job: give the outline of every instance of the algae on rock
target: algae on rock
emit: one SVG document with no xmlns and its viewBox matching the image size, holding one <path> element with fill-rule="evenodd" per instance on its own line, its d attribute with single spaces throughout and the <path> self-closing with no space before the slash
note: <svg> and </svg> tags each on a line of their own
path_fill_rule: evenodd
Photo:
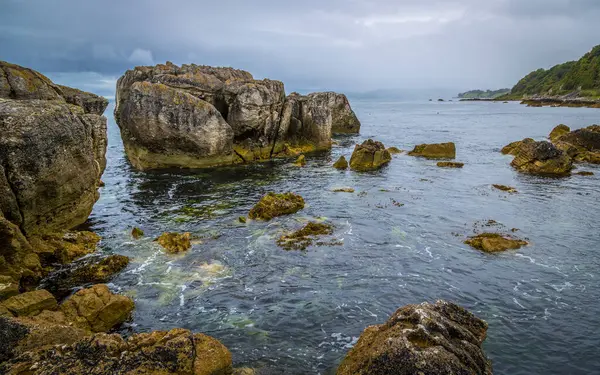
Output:
<svg viewBox="0 0 600 375">
<path fill-rule="evenodd" d="M 292 214 L 304 208 L 305 203 L 302 197 L 293 193 L 289 192 L 281 194 L 277 194 L 273 192 L 269 192 L 264 196 L 261 199 L 250 211 L 248 216 L 252 219 L 258 219 L 267 221 L 279 216 Z"/>
<path fill-rule="evenodd" d="M 350 164 L 350 168 L 357 171 L 366 171 L 375 170 L 380 168 L 388 163 L 392 160 L 391 155 L 382 143 L 371 139 L 368 139 L 360 145 L 356 145 L 351 157 Z"/>
</svg>

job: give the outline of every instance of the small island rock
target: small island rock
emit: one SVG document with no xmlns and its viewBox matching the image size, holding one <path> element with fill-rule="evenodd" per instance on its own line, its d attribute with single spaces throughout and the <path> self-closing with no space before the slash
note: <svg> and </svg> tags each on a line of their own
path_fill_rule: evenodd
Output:
<svg viewBox="0 0 600 375">
<path fill-rule="evenodd" d="M 469 238 L 464 243 L 474 248 L 485 252 L 492 253 L 521 248 L 522 246 L 526 246 L 528 242 L 510 236 L 497 233 L 482 233 Z"/>
<path fill-rule="evenodd" d="M 333 167 L 340 170 L 345 170 L 347 169 L 349 165 L 347 161 L 344 156 L 342 156 L 334 163 Z"/>
<path fill-rule="evenodd" d="M 175 254 L 189 250 L 191 247 L 191 234 L 188 232 L 183 233 L 165 232 L 156 240 L 168 253 Z"/>
<path fill-rule="evenodd" d="M 273 192 L 269 192 L 264 196 L 261 199 L 250 211 L 248 216 L 252 219 L 258 219 L 267 221 L 279 216 L 292 214 L 304 208 L 305 203 L 303 198 L 300 196 L 290 192 L 281 194 L 277 194 Z"/>
<path fill-rule="evenodd" d="M 380 168 L 388 163 L 392 160 L 391 155 L 386 149 L 384 145 L 380 142 L 368 139 L 360 145 L 356 145 L 349 164 L 351 169 L 358 171 L 364 171 L 375 170 Z"/>
<path fill-rule="evenodd" d="M 413 156 L 417 156 L 426 158 L 431 159 L 454 159 L 456 155 L 456 148 L 454 142 L 447 142 L 449 143 L 431 144 L 424 144 L 418 145 L 407 155 Z"/>
<path fill-rule="evenodd" d="M 545 141 L 534 142 L 524 142 L 520 144 L 514 152 L 515 157 L 511 164 L 514 168 L 523 173 L 553 176 L 562 176 L 569 175 L 573 167 L 572 159 L 564 152 L 555 147 L 552 143 Z"/>
</svg>

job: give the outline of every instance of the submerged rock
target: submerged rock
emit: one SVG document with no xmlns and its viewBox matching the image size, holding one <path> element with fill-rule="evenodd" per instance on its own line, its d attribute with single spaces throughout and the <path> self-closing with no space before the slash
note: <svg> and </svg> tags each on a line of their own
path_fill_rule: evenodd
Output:
<svg viewBox="0 0 600 375">
<path fill-rule="evenodd" d="M 515 158 L 510 164 L 520 172 L 531 174 L 558 176 L 568 175 L 573 168 L 572 159 L 564 152 L 556 148 L 552 143 L 546 141 L 534 142 L 522 142 L 514 151 Z"/>
<path fill-rule="evenodd" d="M 175 254 L 189 250 L 191 247 L 191 235 L 189 232 L 181 233 L 166 232 L 158 237 L 157 241 L 168 253 Z"/>
<path fill-rule="evenodd" d="M 474 248 L 488 253 L 499 252 L 514 249 L 518 249 L 528 244 L 528 242 L 510 236 L 497 233 L 482 233 L 469 238 L 464 243 Z"/>
<path fill-rule="evenodd" d="M 347 161 L 344 156 L 341 156 L 333 165 L 334 168 L 341 170 L 345 170 L 347 169 L 349 165 Z"/>
<path fill-rule="evenodd" d="M 574 173 L 576 175 L 586 176 L 590 176 L 594 175 L 594 173 L 590 171 L 582 171 Z"/>
<path fill-rule="evenodd" d="M 486 357 L 481 346 L 486 337 L 487 323 L 461 307 L 449 302 L 439 301 L 434 304 L 426 303 L 405 306 L 396 311 L 385 324 L 366 328 L 355 346 L 349 352 L 338 368 L 337 375 L 385 375 L 394 374 L 401 375 L 426 374 L 430 375 L 443 374 L 492 375 L 491 363 Z"/>
<path fill-rule="evenodd" d="M 261 199 L 250 211 L 248 216 L 252 219 L 258 219 L 267 221 L 279 216 L 292 214 L 304 208 L 304 199 L 300 196 L 290 192 L 281 194 L 270 192 L 261 198 Z"/>
<path fill-rule="evenodd" d="M 447 168 L 463 168 L 464 164 L 465 163 L 453 162 L 438 162 L 437 165 L 438 167 Z"/>
<path fill-rule="evenodd" d="M 517 193 L 518 191 L 514 188 L 509 186 L 497 184 L 492 184 L 492 188 L 493 187 L 496 189 L 510 193 Z"/>
<path fill-rule="evenodd" d="M 549 137 L 550 141 L 554 143 L 555 142 L 559 140 L 563 135 L 568 134 L 571 130 L 569 127 L 563 124 L 560 124 L 553 129 L 549 135 Z"/>
<path fill-rule="evenodd" d="M 267 79 L 255 80 L 250 73 L 230 68 L 217 68 L 192 64 L 179 67 L 169 62 L 164 65 L 140 67 L 127 71 L 118 81 L 115 115 L 129 160 L 137 169 L 147 169 L 171 167 L 198 168 L 248 162 L 293 154 L 292 149 L 299 148 L 304 152 L 331 148 L 331 132 L 357 132 L 360 125 L 345 96 L 331 92 L 310 94 L 305 97 L 294 93 L 286 97 L 282 82 Z"/>
<path fill-rule="evenodd" d="M 347 187 L 349 188 L 337 188 L 332 191 L 335 192 L 355 193 L 355 189 L 351 188 Z"/>
<path fill-rule="evenodd" d="M 392 160 L 391 155 L 386 149 L 384 145 L 380 142 L 368 139 L 360 145 L 356 145 L 351 157 L 350 164 L 350 168 L 357 171 L 364 171 L 375 170 L 380 168 Z"/>
<path fill-rule="evenodd" d="M 454 159 L 456 155 L 456 150 L 455 145 L 452 141 L 447 143 L 433 144 L 425 144 L 417 145 L 408 155 L 412 156 L 416 156 L 423 157 L 430 159 Z"/>
<path fill-rule="evenodd" d="M 33 70 L 5 62 L 0 62 L 0 149 L 0 210 L 5 218 L 18 226 L 26 236 L 41 233 L 46 233 L 82 224 L 88 217 L 98 196 L 97 188 L 106 164 L 105 154 L 107 145 L 106 120 L 102 113 L 108 104 L 107 100 L 93 94 L 53 84 L 48 78 Z"/>
<path fill-rule="evenodd" d="M 144 236 L 144 231 L 139 228 L 135 227 L 134 227 L 131 232 L 132 237 L 137 240 L 138 239 Z"/>
<path fill-rule="evenodd" d="M 304 227 L 292 233 L 285 235 L 283 235 L 278 239 L 277 244 L 281 247 L 287 250 L 304 250 L 309 246 L 313 244 L 315 237 L 322 235 L 329 235 L 333 233 L 333 227 L 329 224 L 314 222 L 308 222 Z"/>
<path fill-rule="evenodd" d="M 41 289 L 30 292 L 23 293 L 12 297 L 3 302 L 3 305 L 15 316 L 33 316 L 38 314 L 44 310 L 55 310 L 57 307 L 57 302 L 53 295 L 46 290 Z"/>
</svg>

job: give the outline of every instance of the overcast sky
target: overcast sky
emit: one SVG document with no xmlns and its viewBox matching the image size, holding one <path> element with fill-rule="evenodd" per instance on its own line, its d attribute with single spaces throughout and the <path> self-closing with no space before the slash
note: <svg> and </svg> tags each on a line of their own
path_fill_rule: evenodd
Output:
<svg viewBox="0 0 600 375">
<path fill-rule="evenodd" d="M 284 81 L 288 89 L 326 89 L 356 91 L 383 89 L 461 89 L 510 87 L 522 76 L 535 69 L 578 58 L 600 42 L 600 0 L 305 0 L 301 1 L 257 0 L 166 1 L 162 0 L 131 1 L 123 0 L 86 1 L 82 0 L 2 0 L 0 15 L 0 59 L 37 69 L 57 81 L 106 95 L 114 93 L 114 81 L 126 70 L 135 66 L 166 62 L 230 66 L 247 70 L 259 78 L 267 77 Z"/>
</svg>

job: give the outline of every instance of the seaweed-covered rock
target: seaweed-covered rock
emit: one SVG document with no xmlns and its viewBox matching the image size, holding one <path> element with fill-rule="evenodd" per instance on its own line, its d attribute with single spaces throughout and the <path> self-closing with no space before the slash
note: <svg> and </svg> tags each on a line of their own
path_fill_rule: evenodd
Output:
<svg viewBox="0 0 600 375">
<path fill-rule="evenodd" d="M 98 196 L 97 188 L 106 164 L 105 153 L 107 144 L 106 118 L 101 115 L 108 103 L 106 99 L 87 93 L 76 94 L 74 90 L 53 84 L 48 78 L 37 72 L 20 66 L 0 61 L 0 150 L 0 210 L 5 218 L 18 226 L 26 236 L 73 227 L 82 223 L 87 219 Z"/>
<path fill-rule="evenodd" d="M 492 184 L 492 188 L 493 187 L 496 189 L 510 193 L 517 193 L 517 190 L 514 188 L 509 186 L 497 184 Z"/>
<path fill-rule="evenodd" d="M 566 134 L 568 134 L 571 130 L 569 127 L 563 124 L 559 124 L 553 129 L 549 135 L 549 137 L 550 141 L 554 143 L 555 142 L 559 140 L 559 138 Z"/>
<path fill-rule="evenodd" d="M 42 289 L 20 294 L 12 297 L 3 302 L 3 304 L 14 316 L 31 316 L 36 315 L 45 310 L 55 310 L 57 307 L 57 302 L 53 295 L 45 290 Z"/>
<path fill-rule="evenodd" d="M 134 307 L 134 303 L 132 299 L 128 297 L 111 293 L 106 285 L 102 284 L 98 284 L 89 288 L 80 290 L 61 304 L 60 309 L 68 321 L 73 323 L 73 325 L 82 329 L 94 332 L 105 332 L 122 323 L 129 318 Z"/>
<path fill-rule="evenodd" d="M 535 143 L 535 140 L 531 138 L 526 138 L 521 141 L 517 141 L 513 142 L 508 145 L 504 146 L 501 150 L 501 153 L 507 155 L 516 155 L 522 148 L 528 146 L 526 145 Z"/>
<path fill-rule="evenodd" d="M 498 252 L 515 249 L 518 249 L 528 244 L 526 241 L 515 238 L 514 237 L 497 233 L 482 233 L 469 238 L 464 243 L 474 248 L 489 253 Z"/>
<path fill-rule="evenodd" d="M 174 329 L 170 331 L 158 331 L 133 335 L 126 340 L 117 334 L 110 335 L 101 333 L 59 346 L 45 346 L 38 349 L 23 352 L 0 366 L 0 372 L 7 375 L 22 375 L 26 373 L 34 375 L 51 374 L 76 375 L 86 374 L 95 375 L 107 374 L 118 375 L 140 374 L 183 375 L 229 375 L 233 372 L 231 355 L 227 348 L 214 338 L 201 334 L 195 334 L 183 329 Z M 23 334 L 19 331 L 15 330 L 17 337 Z"/>
<path fill-rule="evenodd" d="M 530 142 L 522 143 L 515 152 L 515 158 L 510 164 L 520 172 L 531 174 L 547 175 L 554 176 L 563 176 L 569 174 L 573 167 L 572 159 L 564 152 L 556 148 L 551 142 L 544 141 L 538 142 Z"/>
<path fill-rule="evenodd" d="M 452 141 L 447 143 L 433 144 L 424 144 L 418 145 L 407 155 L 413 156 L 417 156 L 426 158 L 431 159 L 454 159 L 456 155 L 456 150 L 455 145 Z"/>
<path fill-rule="evenodd" d="M 434 304 L 426 303 L 415 305 L 408 305 L 397 310 L 387 322 L 381 325 L 368 327 L 361 335 L 356 345 L 349 352 L 338 368 L 337 375 L 404 375 L 425 374 L 432 375 L 441 374 L 492 375 L 491 363 L 486 357 L 481 346 L 486 337 L 487 323 L 461 307 L 449 302 L 439 301 Z"/>
<path fill-rule="evenodd" d="M 323 235 L 329 235 L 333 233 L 333 228 L 331 225 L 324 223 L 312 222 L 308 222 L 304 227 L 294 232 L 280 236 L 277 242 L 279 246 L 287 250 L 304 250 L 309 246 L 313 244 L 315 237 Z"/>
<path fill-rule="evenodd" d="M 138 67 L 128 71 L 118 80 L 115 113 L 129 160 L 138 169 L 149 169 L 171 167 L 197 168 L 263 160 L 273 157 L 294 154 L 291 149 L 300 147 L 304 152 L 330 148 L 332 131 L 357 131 L 359 124 L 344 95 L 332 93 L 315 93 L 304 97 L 294 93 L 286 97 L 282 82 L 267 79 L 255 80 L 250 73 L 241 70 L 184 64 L 180 67 L 168 62 L 156 66 Z"/>
<path fill-rule="evenodd" d="M 443 162 L 438 162 L 437 165 L 438 167 L 447 168 L 462 168 L 464 167 L 464 163 L 455 162 L 441 161 Z"/>
<path fill-rule="evenodd" d="M 386 149 L 384 145 L 380 142 L 368 139 L 360 145 L 356 145 L 351 157 L 350 164 L 350 168 L 357 171 L 364 171 L 375 170 L 380 168 L 392 160 L 391 155 Z"/>
<path fill-rule="evenodd" d="M 168 253 L 175 254 L 189 250 L 191 247 L 191 235 L 189 232 L 181 233 L 166 232 L 158 237 L 157 241 Z"/>
<path fill-rule="evenodd" d="M 303 198 L 300 196 L 290 192 L 279 194 L 273 192 L 269 192 L 264 196 L 261 199 L 250 211 L 248 216 L 252 219 L 258 219 L 267 221 L 279 216 L 292 214 L 304 208 L 305 203 Z"/>
<path fill-rule="evenodd" d="M 56 297 L 60 299 L 69 295 L 76 287 L 88 286 L 92 284 L 101 284 L 109 282 L 113 276 L 123 270 L 129 263 L 129 258 L 125 256 L 116 254 L 107 256 L 99 255 L 94 255 L 86 257 L 64 266 L 52 272 L 42 280 L 39 287 L 49 291 Z"/>
<path fill-rule="evenodd" d="M 565 152 L 577 162 L 587 162 L 596 164 L 600 164 L 600 125 L 593 125 L 586 128 L 578 129 L 563 135 L 554 141 L 557 148 Z"/>
<path fill-rule="evenodd" d="M 349 165 L 345 157 L 342 155 L 333 165 L 334 168 L 341 170 L 345 170 L 347 169 Z"/>
<path fill-rule="evenodd" d="M 134 227 L 131 232 L 131 234 L 134 239 L 138 239 L 144 236 L 144 233 L 142 229 L 135 227 Z"/>
</svg>

